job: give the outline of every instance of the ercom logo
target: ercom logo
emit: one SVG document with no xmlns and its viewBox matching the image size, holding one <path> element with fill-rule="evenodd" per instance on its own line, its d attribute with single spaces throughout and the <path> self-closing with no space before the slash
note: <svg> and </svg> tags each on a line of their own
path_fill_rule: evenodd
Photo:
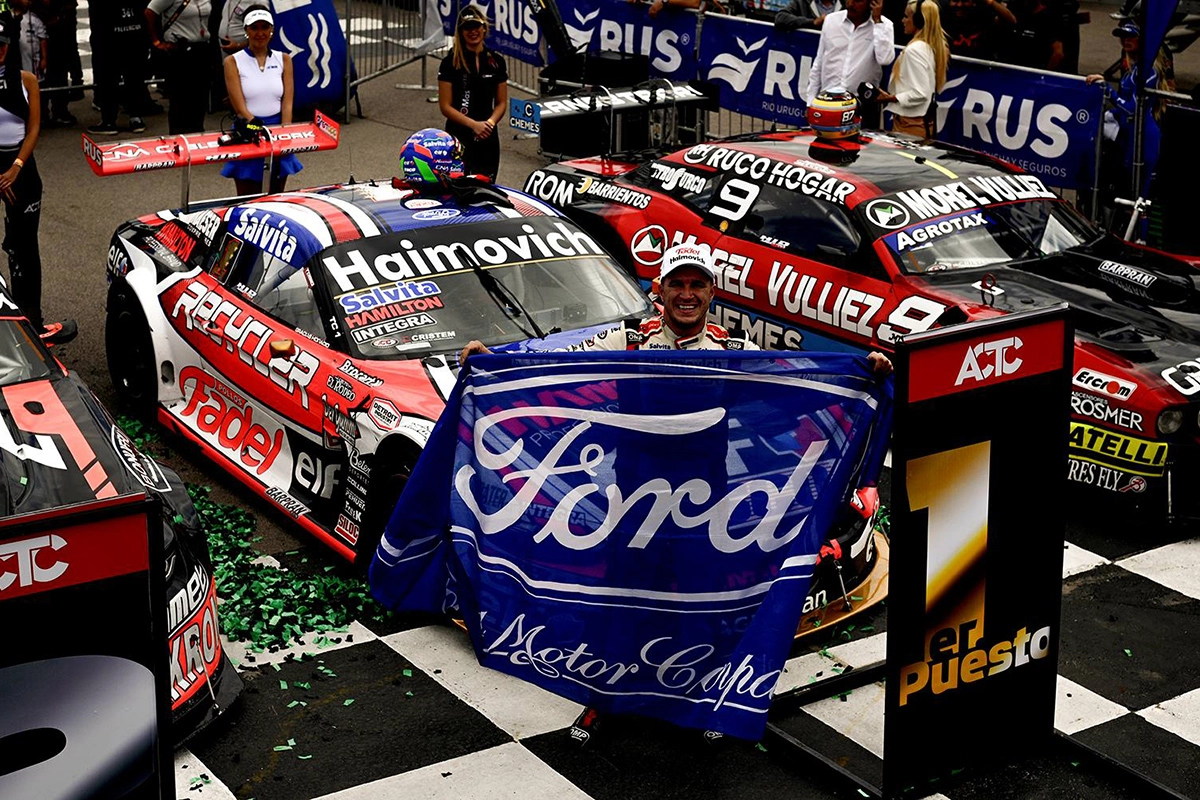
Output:
<svg viewBox="0 0 1200 800">
<path fill-rule="evenodd" d="M 1084 368 L 1078 370 L 1073 377 L 1072 381 L 1073 385 L 1115 398 L 1123 400 L 1130 399 L 1138 385 L 1129 381 L 1092 370 Z"/>
<path fill-rule="evenodd" d="M 955 385 L 960 386 L 968 379 L 978 382 L 1003 375 L 1014 375 L 1023 364 L 1023 360 L 1014 353 L 1023 346 L 1022 339 L 1014 336 L 988 342 L 977 343 L 966 351 Z"/>
<path fill-rule="evenodd" d="M 0 543 L 0 585 L 0 593 L 15 585 L 19 588 L 26 588 L 36 583 L 47 583 L 55 581 L 65 573 L 69 563 L 57 559 L 47 566 L 41 566 L 50 559 L 38 552 L 48 548 L 56 551 L 67 545 L 67 541 L 58 535 L 50 534 L 27 539 Z"/>
</svg>

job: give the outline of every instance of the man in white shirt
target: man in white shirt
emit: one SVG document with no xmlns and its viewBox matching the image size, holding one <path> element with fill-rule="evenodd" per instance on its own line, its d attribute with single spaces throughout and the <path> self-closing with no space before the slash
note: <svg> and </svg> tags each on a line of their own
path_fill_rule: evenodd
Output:
<svg viewBox="0 0 1200 800">
<path fill-rule="evenodd" d="M 891 20 L 882 16 L 883 0 L 848 0 L 846 9 L 829 14 L 822 25 L 818 51 L 810 70 L 805 99 L 808 103 L 822 91 L 846 91 L 857 94 L 859 85 L 866 82 L 881 86 L 883 66 L 891 64 L 895 57 L 894 27 Z"/>
</svg>

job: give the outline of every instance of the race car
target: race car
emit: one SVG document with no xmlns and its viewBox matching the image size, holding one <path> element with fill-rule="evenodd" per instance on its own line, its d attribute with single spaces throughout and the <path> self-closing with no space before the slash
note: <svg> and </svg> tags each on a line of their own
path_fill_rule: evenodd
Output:
<svg viewBox="0 0 1200 800">
<path fill-rule="evenodd" d="M 79 377 L 55 359 L 4 289 L 0 289 L 0 463 L 3 469 L 3 492 L 0 496 L 0 516 L 13 516 L 144 491 L 161 500 L 165 583 L 173 739 L 177 744 L 194 734 L 232 706 L 243 684 L 222 648 L 216 606 L 216 587 L 206 538 L 190 498 L 177 473 L 140 452 Z M 12 551 L 0 556 L 0 591 L 12 585 L 24 570 Z M 97 614 L 96 624 L 126 624 L 128 620 L 105 620 Z M 80 609 L 81 614 L 96 613 L 95 609 Z"/>
<path fill-rule="evenodd" d="M 184 437 L 297 524 L 347 560 L 368 564 L 385 523 L 456 379 L 457 355 L 469 341 L 545 349 L 568 345 L 627 317 L 653 314 L 653 307 L 636 282 L 589 236 L 541 201 L 473 179 L 421 192 L 390 180 L 339 185 L 147 215 L 119 226 L 108 252 L 107 356 L 115 388 L 121 400 Z"/>
<path fill-rule="evenodd" d="M 525 182 L 525 191 L 564 210 L 649 287 L 666 247 L 685 241 L 711 245 L 720 268 L 713 311 L 715 321 L 772 349 L 847 350 L 889 349 L 903 335 L 1064 301 L 1073 308 L 1076 337 L 1067 479 L 1122 508 L 1172 517 L 1200 517 L 1200 495 L 1190 489 L 1200 475 L 1200 272 L 1179 257 L 1133 245 L 1102 233 L 1034 175 L 970 150 L 879 133 L 831 143 L 806 130 L 746 135 L 676 150 L 561 162 L 533 172 Z M 981 378 L 1020 360 L 1018 342 L 966 357 L 961 379 Z"/>
</svg>

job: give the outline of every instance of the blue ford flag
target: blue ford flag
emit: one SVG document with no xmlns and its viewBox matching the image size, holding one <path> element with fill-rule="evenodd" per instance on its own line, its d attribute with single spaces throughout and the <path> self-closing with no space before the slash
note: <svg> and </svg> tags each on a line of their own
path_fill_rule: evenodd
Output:
<svg viewBox="0 0 1200 800">
<path fill-rule="evenodd" d="M 276 45 L 291 56 L 293 64 L 294 104 L 297 108 L 315 106 L 321 101 L 345 99 L 346 87 L 347 43 L 332 0 L 272 0 L 275 13 Z"/>
<path fill-rule="evenodd" d="M 471 358 L 400 499 L 370 569 L 371 592 L 388 608 L 461 612 L 480 662 L 602 711 L 639 714 L 752 739 L 762 736 L 770 700 L 796 630 L 820 546 L 854 484 L 880 467 L 890 423 L 891 382 L 875 382 L 864 358 L 842 354 L 670 352 L 499 354 Z"/>
</svg>

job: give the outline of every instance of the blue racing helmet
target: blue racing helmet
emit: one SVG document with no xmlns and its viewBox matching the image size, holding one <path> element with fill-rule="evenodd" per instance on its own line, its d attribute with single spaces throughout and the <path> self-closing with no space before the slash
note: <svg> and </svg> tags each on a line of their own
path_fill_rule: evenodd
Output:
<svg viewBox="0 0 1200 800">
<path fill-rule="evenodd" d="M 443 130 L 434 128 L 427 128 L 416 132 L 407 139 L 400 148 L 399 159 L 404 179 L 411 185 L 440 183 L 449 178 L 460 177 L 465 173 L 462 158 L 462 147 L 457 138 Z"/>
</svg>

